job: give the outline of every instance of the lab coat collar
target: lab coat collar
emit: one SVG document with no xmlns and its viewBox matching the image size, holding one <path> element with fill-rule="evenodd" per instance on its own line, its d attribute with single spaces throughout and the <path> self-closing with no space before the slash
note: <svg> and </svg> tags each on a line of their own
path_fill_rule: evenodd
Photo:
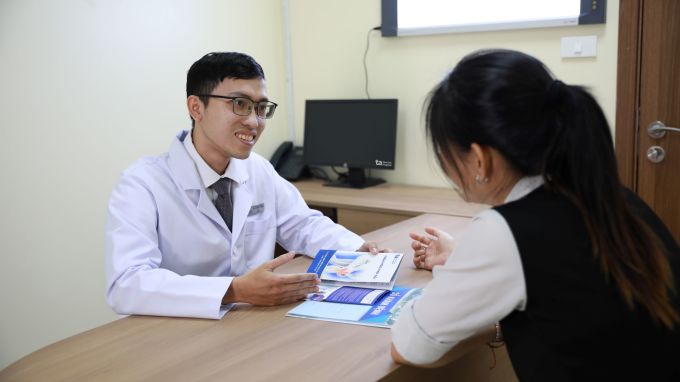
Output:
<svg viewBox="0 0 680 382">
<path fill-rule="evenodd" d="M 184 190 L 203 190 L 204 187 L 196 166 L 183 145 L 183 141 L 189 131 L 181 131 L 173 140 L 169 152 L 168 164 L 173 174 L 175 174 L 174 178 Z"/>
<path fill-rule="evenodd" d="M 183 130 L 174 138 L 169 151 L 169 163 L 172 170 L 177 176 L 178 181 L 185 190 L 200 190 L 210 185 L 204 185 L 197 168 L 196 165 L 184 146 L 183 141 L 190 132 Z M 240 185 L 244 185 L 247 181 L 249 177 L 244 160 L 232 158 L 223 176 L 233 180 Z"/>
<path fill-rule="evenodd" d="M 229 234 L 229 230 L 223 220 L 207 193 L 195 164 L 183 144 L 184 139 L 188 133 L 187 131 L 181 131 L 172 142 L 168 155 L 168 163 L 170 170 L 173 174 L 173 178 L 186 193 L 189 198 L 195 204 L 199 211 L 219 225 Z"/>
<path fill-rule="evenodd" d="M 224 221 L 209 198 L 195 164 L 184 146 L 183 141 L 189 131 L 181 131 L 174 140 L 169 151 L 169 166 L 177 183 L 186 191 L 194 190 L 198 191 L 198 198 L 192 198 L 200 211 L 229 232 Z M 253 199 L 252 194 L 248 188 L 247 181 L 249 177 L 245 161 L 232 158 L 225 174 L 236 182 L 234 186 L 232 195 L 234 208 L 233 224 L 231 233 L 233 238 L 237 238 L 242 231 Z"/>
<path fill-rule="evenodd" d="M 232 158 L 225 172 L 224 176 L 228 177 L 235 182 L 232 192 L 233 206 L 233 218 L 232 233 L 234 238 L 238 238 L 242 231 L 249 211 L 253 202 L 253 194 L 250 189 L 248 183 L 249 173 L 247 170 L 246 160 Z M 245 260 L 242 256 L 240 260 Z"/>
<path fill-rule="evenodd" d="M 226 177 L 242 185 L 248 178 L 248 174 L 243 168 L 243 164 L 241 160 L 235 159 L 232 158 L 224 174 L 219 174 L 212 169 L 198 153 L 192 141 L 192 130 L 183 136 L 183 144 L 190 157 L 194 162 L 198 171 L 204 187 L 207 188 L 211 186 L 222 178 Z"/>
</svg>

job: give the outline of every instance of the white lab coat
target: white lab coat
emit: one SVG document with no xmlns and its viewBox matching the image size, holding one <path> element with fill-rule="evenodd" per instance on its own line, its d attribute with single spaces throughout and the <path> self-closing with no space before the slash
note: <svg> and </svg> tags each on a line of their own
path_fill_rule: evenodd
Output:
<svg viewBox="0 0 680 382">
<path fill-rule="evenodd" d="M 233 278 L 273 258 L 274 248 L 277 241 L 286 249 L 312 255 L 322 248 L 354 250 L 363 245 L 363 239 L 308 207 L 295 187 L 279 176 L 267 160 L 254 153 L 246 160 L 230 159 L 229 172 L 234 180 L 232 195 L 234 208 L 233 233 L 229 231 L 205 190 L 196 167 L 182 143 L 187 131 L 182 131 L 173 141 L 169 152 L 160 156 L 140 159 L 123 173 L 110 198 L 106 231 L 107 302 L 118 314 L 134 314 L 210 318 L 220 318 L 221 301 Z"/>
</svg>

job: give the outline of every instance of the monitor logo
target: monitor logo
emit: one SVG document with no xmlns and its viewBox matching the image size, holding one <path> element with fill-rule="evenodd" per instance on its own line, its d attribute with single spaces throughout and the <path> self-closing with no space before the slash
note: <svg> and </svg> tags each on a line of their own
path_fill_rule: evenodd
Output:
<svg viewBox="0 0 680 382">
<path fill-rule="evenodd" d="M 379 160 L 376 159 L 375 161 L 375 165 L 378 166 L 390 167 L 392 166 L 392 162 L 391 161 Z"/>
</svg>

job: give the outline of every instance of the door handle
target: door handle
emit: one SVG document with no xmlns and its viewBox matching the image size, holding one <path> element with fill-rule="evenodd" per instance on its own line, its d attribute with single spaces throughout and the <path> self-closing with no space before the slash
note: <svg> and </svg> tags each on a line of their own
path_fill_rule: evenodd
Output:
<svg viewBox="0 0 680 382">
<path fill-rule="evenodd" d="M 649 124 L 647 131 L 648 135 L 653 138 L 658 139 L 666 135 L 666 131 L 671 131 L 680 132 L 680 128 L 672 127 L 667 127 L 662 121 L 656 121 Z"/>
</svg>

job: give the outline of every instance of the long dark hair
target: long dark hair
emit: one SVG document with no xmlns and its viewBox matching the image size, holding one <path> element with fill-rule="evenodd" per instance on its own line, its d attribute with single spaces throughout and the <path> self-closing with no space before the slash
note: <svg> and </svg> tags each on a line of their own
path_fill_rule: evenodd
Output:
<svg viewBox="0 0 680 382">
<path fill-rule="evenodd" d="M 567 196 L 579 209 L 589 231 L 594 254 L 600 261 L 605 275 L 612 278 L 629 307 L 639 304 L 647 310 L 652 318 L 671 328 L 680 321 L 680 317 L 670 302 L 670 293 L 674 292 L 673 276 L 663 245 L 655 233 L 628 206 L 618 176 L 614 149 L 610 130 L 603 112 L 594 98 L 583 87 L 567 85 L 556 79 L 539 60 L 519 52 L 502 50 L 476 52 L 465 57 L 430 94 L 426 111 L 427 132 L 441 167 L 446 163 L 457 171 L 455 152 L 468 152 L 472 143 L 495 148 L 522 175 L 543 175 L 546 187 Z"/>
</svg>

